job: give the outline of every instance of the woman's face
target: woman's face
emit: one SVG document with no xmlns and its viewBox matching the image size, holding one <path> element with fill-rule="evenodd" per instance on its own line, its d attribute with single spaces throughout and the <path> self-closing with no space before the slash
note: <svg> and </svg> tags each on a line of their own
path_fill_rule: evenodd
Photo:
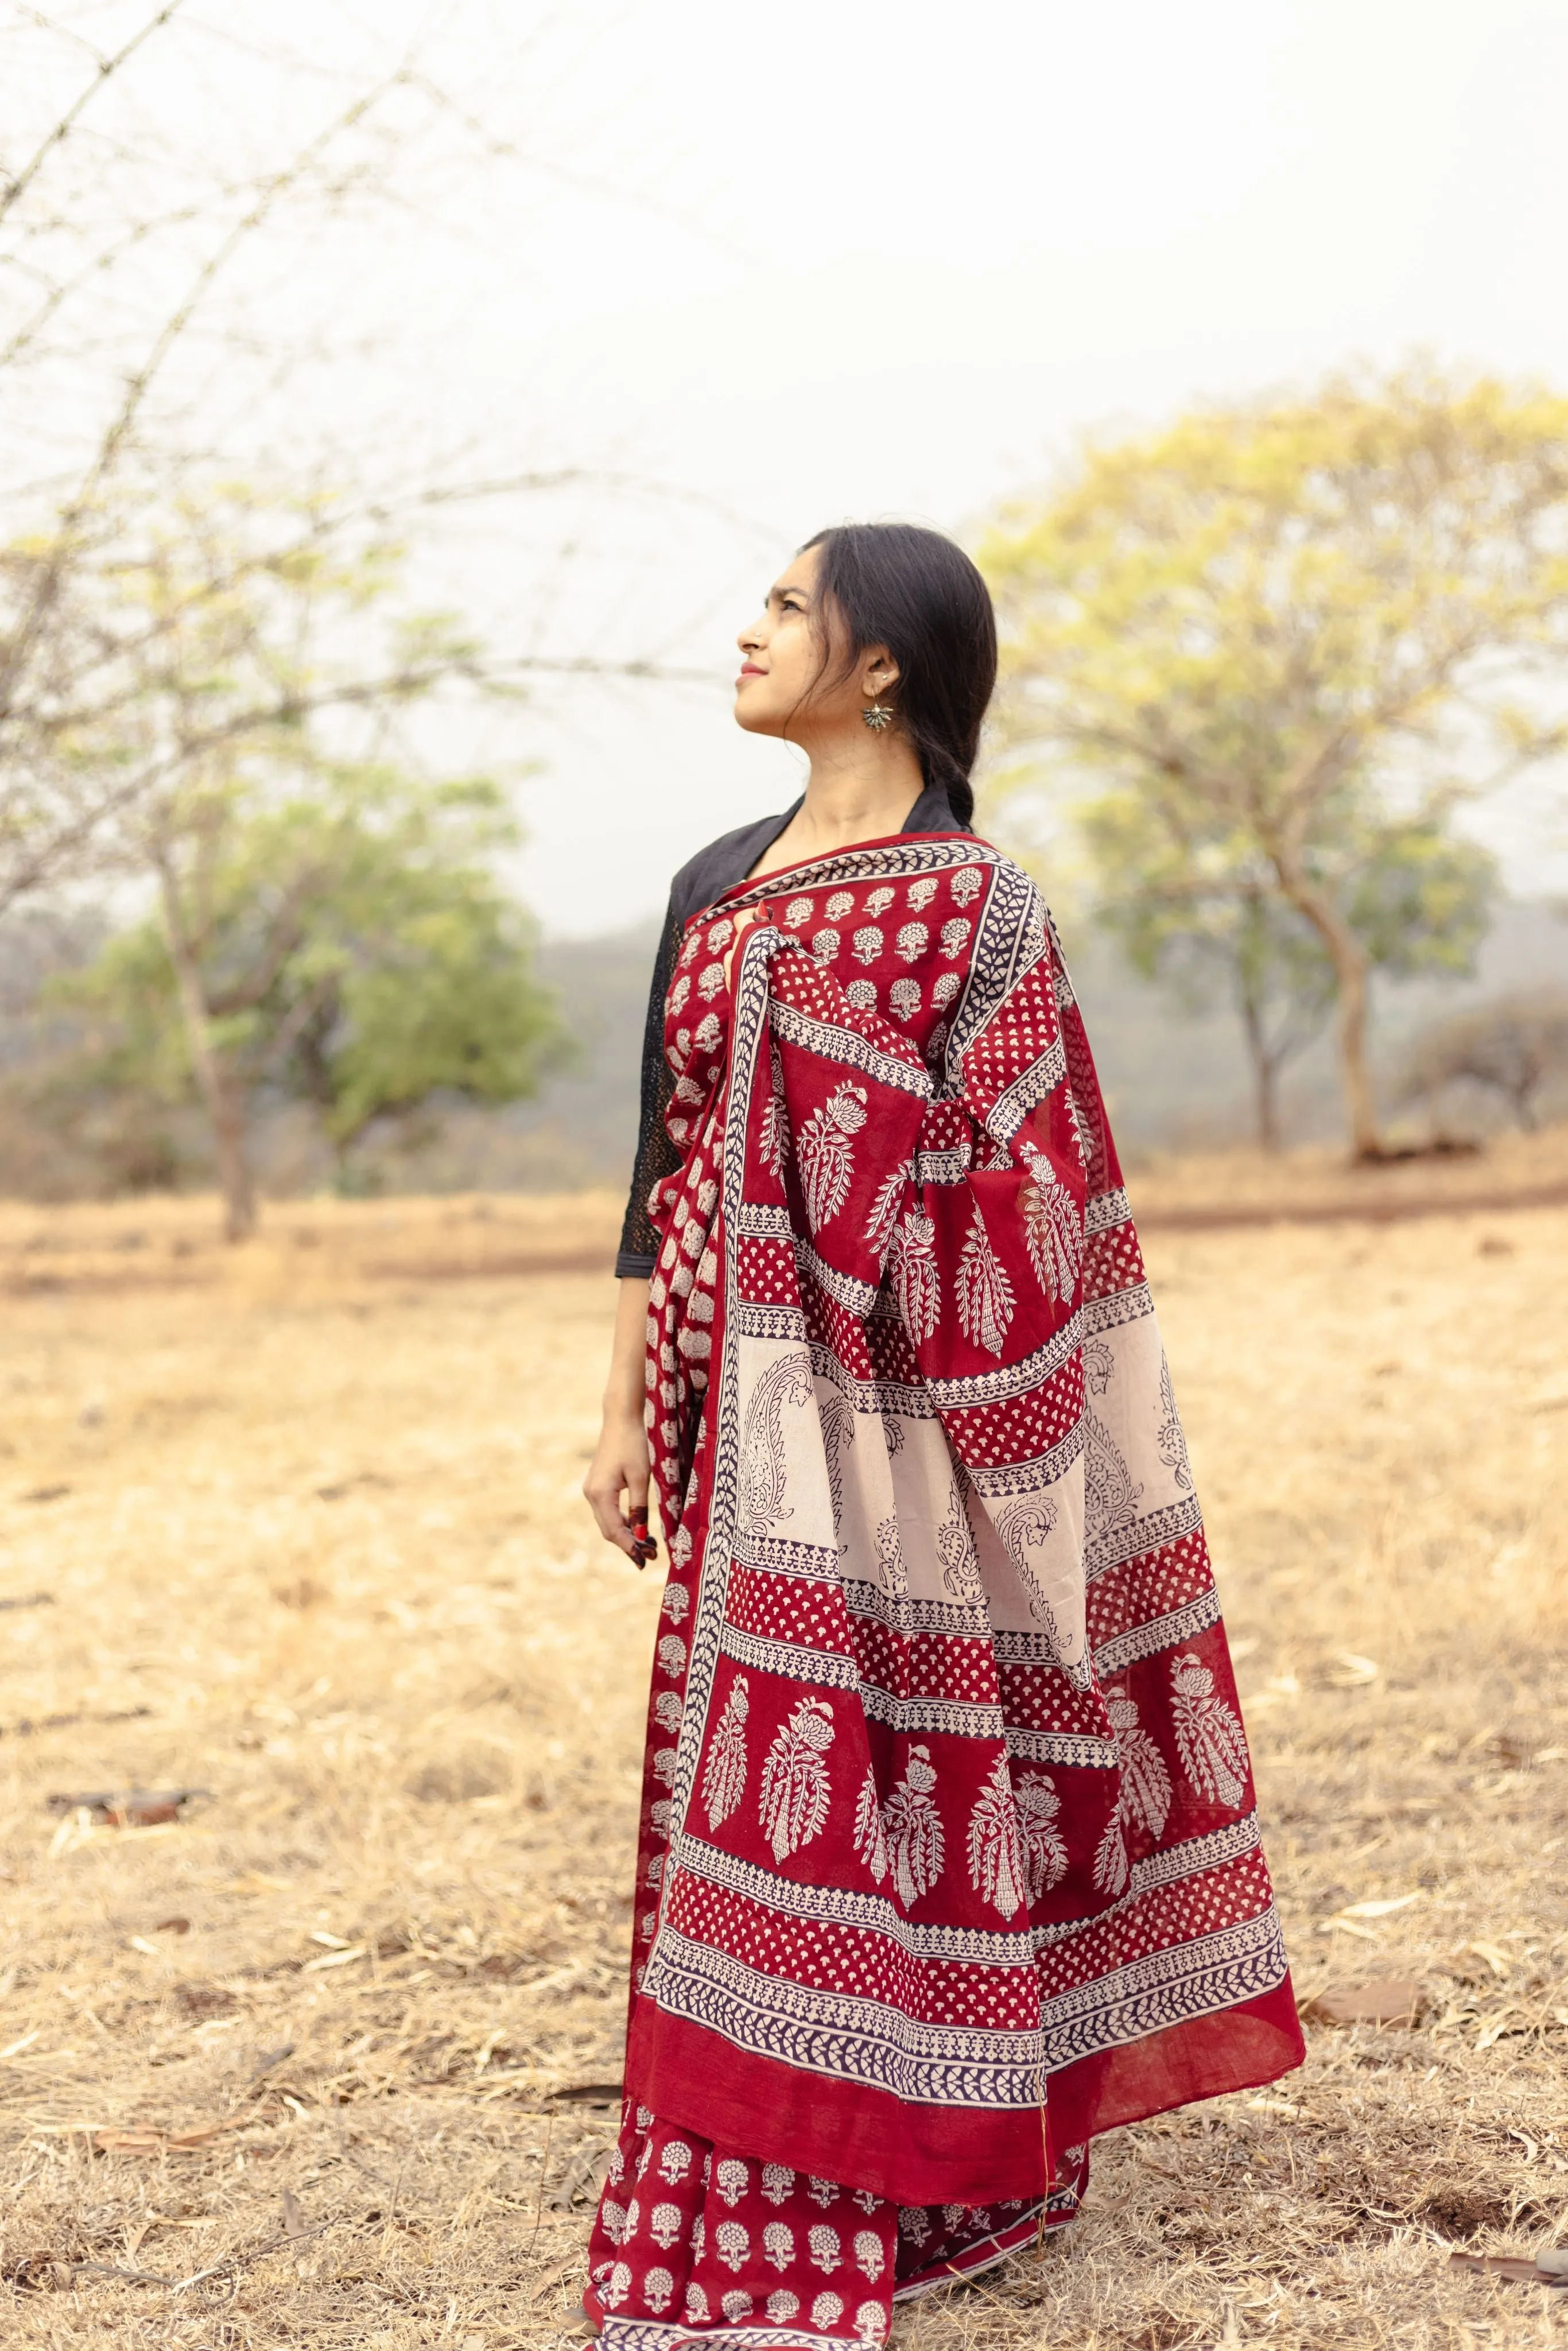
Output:
<svg viewBox="0 0 1568 2351">
<path fill-rule="evenodd" d="M 819 549 L 803 549 L 782 572 L 769 591 L 761 615 L 737 636 L 743 659 L 736 687 L 735 717 L 748 731 L 803 740 L 804 734 L 857 723 L 861 709 L 873 694 L 866 681 L 873 675 L 888 683 L 897 674 L 883 648 L 868 648 L 845 676 L 835 614 L 822 609 L 817 590 Z"/>
</svg>

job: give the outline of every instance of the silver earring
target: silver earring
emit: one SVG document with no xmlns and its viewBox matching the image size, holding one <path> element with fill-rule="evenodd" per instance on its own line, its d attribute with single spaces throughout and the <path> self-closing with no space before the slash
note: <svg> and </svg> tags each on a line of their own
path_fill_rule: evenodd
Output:
<svg viewBox="0 0 1568 2351">
<path fill-rule="evenodd" d="M 891 726 L 894 714 L 892 709 L 874 700 L 872 705 L 862 708 L 861 716 L 866 726 L 873 731 L 879 733 Z"/>
</svg>

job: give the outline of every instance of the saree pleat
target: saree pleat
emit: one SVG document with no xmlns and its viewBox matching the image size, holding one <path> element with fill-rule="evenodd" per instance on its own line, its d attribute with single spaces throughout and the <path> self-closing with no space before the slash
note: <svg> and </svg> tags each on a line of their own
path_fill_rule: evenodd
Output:
<svg viewBox="0 0 1568 2351">
<path fill-rule="evenodd" d="M 873 2193 L 745 2156 L 665 2123 L 629 2103 L 591 2240 L 589 2308 L 617 2341 L 655 2351 L 674 2333 L 734 2334 L 745 2340 L 881 2343 L 889 2332 L 892 2305 L 983 2271 L 1074 2215 L 1087 2179 L 1087 2150 L 1078 2150 L 1079 2166 L 1054 2182 L 1049 2200 L 1009 2199 L 990 2207 L 898 2207 Z"/>
<path fill-rule="evenodd" d="M 1089 1047 L 1052 927 L 1028 877 L 970 835 L 873 843 L 735 891 L 687 925 L 666 1001 L 671 1138 L 682 1160 L 648 1204 L 661 1243 L 648 1316 L 648 1431 L 671 1563 L 654 1660 L 639 1858 L 622 2162 L 675 2133 L 700 2164 L 766 2165 L 904 2212 L 1061 2215 L 1096 2132 L 1195 2098 L 1264 2083 L 1299 2062 L 1302 2047 L 1255 1813 L 1250 1768 L 1186 1446 Z M 634 2227 L 613 2244 L 601 2222 L 594 2292 L 626 2273 L 605 2334 L 714 2331 L 779 2343 L 873 2329 L 889 2264 L 853 2301 L 823 2285 L 780 2320 L 758 2289 L 649 2262 Z M 670 2275 L 668 2316 L 647 2306 L 639 2277 Z M 831 2327 L 809 2318 L 823 2293 L 844 2304 Z"/>
</svg>

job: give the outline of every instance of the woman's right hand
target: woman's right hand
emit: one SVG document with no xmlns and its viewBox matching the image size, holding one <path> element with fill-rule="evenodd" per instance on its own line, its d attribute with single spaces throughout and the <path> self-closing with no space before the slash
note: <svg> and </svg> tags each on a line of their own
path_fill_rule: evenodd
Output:
<svg viewBox="0 0 1568 2351">
<path fill-rule="evenodd" d="M 648 1539 L 649 1448 L 643 1418 L 649 1293 L 648 1280 L 623 1277 L 619 1284 L 620 1293 L 601 1433 L 582 1489 L 601 1535 L 631 1557 L 639 1570 L 657 1549 Z"/>
<path fill-rule="evenodd" d="M 633 1521 L 640 1521 L 645 1539 L 649 1485 L 649 1451 L 643 1421 L 607 1410 L 601 1434 L 582 1489 L 601 1534 L 629 1555 L 640 1570 L 645 1562 Z"/>
</svg>

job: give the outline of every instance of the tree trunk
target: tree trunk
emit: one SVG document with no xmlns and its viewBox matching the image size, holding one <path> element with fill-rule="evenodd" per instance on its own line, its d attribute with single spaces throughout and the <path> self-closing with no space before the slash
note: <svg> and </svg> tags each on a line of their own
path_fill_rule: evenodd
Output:
<svg viewBox="0 0 1568 2351">
<path fill-rule="evenodd" d="M 256 1194 L 248 1160 L 245 1098 L 227 1072 L 219 1070 L 216 1097 L 209 1103 L 225 1207 L 225 1239 L 234 1244 L 252 1236 L 256 1223 Z"/>
<path fill-rule="evenodd" d="M 1366 1055 L 1369 962 L 1367 956 L 1329 897 L 1285 858 L 1276 860 L 1282 893 L 1317 931 L 1333 966 L 1337 987 L 1340 1070 L 1354 1158 L 1365 1161 L 1380 1159 L 1383 1152 Z"/>
<path fill-rule="evenodd" d="M 1268 1154 L 1280 1150 L 1277 1091 L 1280 1058 L 1270 1050 L 1265 1034 L 1260 1006 L 1243 991 L 1240 1008 L 1253 1073 L 1258 1145 Z"/>
<path fill-rule="evenodd" d="M 246 1092 L 214 1048 L 199 965 L 185 931 L 179 903 L 176 879 L 161 861 L 159 869 L 164 924 L 193 1073 L 213 1134 L 225 1210 L 225 1239 L 232 1244 L 246 1238 L 255 1231 L 256 1205 L 246 1147 Z"/>
</svg>

